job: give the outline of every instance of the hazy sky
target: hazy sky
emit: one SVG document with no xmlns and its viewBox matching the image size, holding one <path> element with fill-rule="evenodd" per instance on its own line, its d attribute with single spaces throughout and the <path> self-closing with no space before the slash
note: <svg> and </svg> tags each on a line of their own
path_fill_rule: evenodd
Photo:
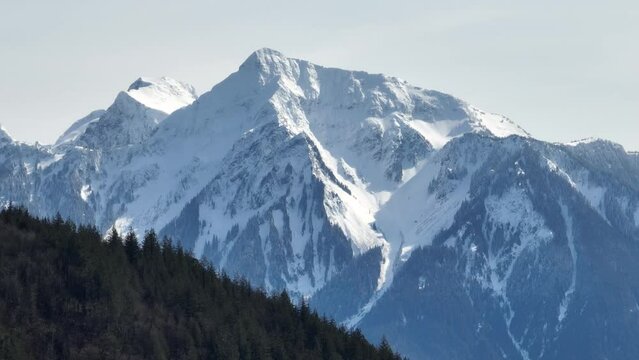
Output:
<svg viewBox="0 0 639 360">
<path fill-rule="evenodd" d="M 0 123 L 19 141 L 51 143 L 75 120 L 95 109 L 108 107 L 117 94 L 140 76 L 169 76 L 193 84 L 201 94 L 235 70 L 252 51 L 262 47 L 272 47 L 291 57 L 302 58 L 321 65 L 396 75 L 412 84 L 453 94 L 485 110 L 505 114 L 538 138 L 551 141 L 566 141 L 592 136 L 607 138 L 622 144 L 629 150 L 639 150 L 639 2 L 635 0 L 493 1 L 428 1 L 332 1 L 192 1 L 92 0 L 20 1 L 0 0 Z"/>
</svg>

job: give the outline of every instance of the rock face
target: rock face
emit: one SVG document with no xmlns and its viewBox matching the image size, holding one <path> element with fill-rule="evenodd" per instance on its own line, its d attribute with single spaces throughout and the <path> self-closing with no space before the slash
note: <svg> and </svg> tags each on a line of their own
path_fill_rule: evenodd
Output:
<svg viewBox="0 0 639 360">
<path fill-rule="evenodd" d="M 635 339 L 639 333 L 639 309 L 636 296 L 639 282 L 636 258 L 639 254 L 639 224 L 634 217 L 639 206 L 636 177 L 639 169 L 623 149 L 610 143 L 600 142 L 572 147 L 551 145 L 529 139 L 511 138 L 501 140 L 465 136 L 452 141 L 437 157 L 442 159 L 438 175 L 421 183 L 422 199 L 432 197 L 445 209 L 448 196 L 463 186 L 466 196 L 456 209 L 454 217 L 431 240 L 429 246 L 416 248 L 396 273 L 393 283 L 359 324 L 374 339 L 386 334 L 405 354 L 417 358 L 458 358 L 462 359 L 502 357 L 520 359 L 610 358 L 631 359 L 639 352 Z M 478 158 L 449 160 L 447 153 L 481 154 Z M 407 241 L 421 238 L 404 229 Z M 420 225 L 415 225 L 415 234 L 420 232 Z"/>
<path fill-rule="evenodd" d="M 416 87 L 394 77 L 322 67 L 263 48 L 250 56 L 237 71 L 198 99 L 191 87 L 170 79 L 138 79 L 106 110 L 97 111 L 75 123 L 52 147 L 29 146 L 0 135 L 0 201 L 22 203 L 37 215 L 51 216 L 57 212 L 78 222 L 94 224 L 104 233 L 113 226 L 120 231 L 154 229 L 233 275 L 242 276 L 268 291 L 287 290 L 296 299 L 304 298 L 319 311 L 350 326 L 358 326 L 374 341 L 385 335 L 403 353 L 414 358 L 489 359 L 500 357 L 528 359 L 591 358 L 636 358 L 639 350 L 635 342 L 639 328 L 639 274 L 635 260 L 639 254 L 639 158 L 615 144 L 597 139 L 563 145 L 539 142 L 505 117 L 484 112 L 452 96 Z"/>
</svg>

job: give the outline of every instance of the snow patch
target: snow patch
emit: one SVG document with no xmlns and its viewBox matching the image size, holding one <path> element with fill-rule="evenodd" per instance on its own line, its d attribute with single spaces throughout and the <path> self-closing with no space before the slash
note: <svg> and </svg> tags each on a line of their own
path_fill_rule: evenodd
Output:
<svg viewBox="0 0 639 360">
<path fill-rule="evenodd" d="M 106 112 L 103 110 L 97 110 L 92 112 L 88 115 L 72 124 L 57 140 L 54 145 L 54 147 L 73 142 L 81 136 L 91 124 L 99 120 L 102 115 Z"/>
<path fill-rule="evenodd" d="M 400 259 L 403 262 L 407 262 L 410 257 L 410 255 L 413 249 L 413 246 L 405 246 L 401 248 Z"/>
<path fill-rule="evenodd" d="M 566 235 L 572 260 L 572 274 L 571 283 L 569 287 L 566 291 L 563 299 L 560 305 L 558 313 L 558 328 L 561 324 L 567 315 L 569 305 L 576 288 L 577 264 L 578 255 L 575 246 L 575 240 L 573 234 L 573 223 L 572 218 L 568 212 L 567 207 L 561 203 L 561 210 L 566 226 Z"/>
<path fill-rule="evenodd" d="M 465 123 L 463 120 L 444 120 L 429 122 L 416 119 L 409 122 L 408 124 L 416 130 L 436 149 L 440 149 L 453 138 L 461 134 L 455 134 L 455 130 Z"/>
<path fill-rule="evenodd" d="M 426 278 L 422 276 L 421 275 L 418 279 L 418 285 L 417 287 L 420 291 L 425 289 L 427 285 Z"/>
<path fill-rule="evenodd" d="M 513 121 L 502 115 L 485 112 L 473 106 L 468 106 L 469 112 L 473 116 L 480 127 L 489 131 L 494 136 L 502 138 L 514 135 L 525 137 L 531 137 L 526 131 L 516 124 Z"/>
<path fill-rule="evenodd" d="M 273 218 L 274 225 L 280 236 L 282 236 L 284 227 L 284 215 L 282 211 L 280 210 L 274 210 L 272 214 Z"/>
<path fill-rule="evenodd" d="M 88 200 L 91 194 L 92 194 L 92 190 L 90 185 L 83 185 L 80 191 L 80 195 L 82 199 L 84 202 L 88 202 Z"/>
<path fill-rule="evenodd" d="M 597 211 L 602 218 L 607 220 L 604 207 L 604 200 L 607 189 L 603 187 L 594 185 L 589 180 L 589 173 L 585 170 L 575 170 L 570 174 L 564 170 L 555 162 L 546 158 L 546 162 L 549 169 L 564 178 L 569 184 L 572 187 L 581 194 L 589 205 L 596 211 Z"/>
<path fill-rule="evenodd" d="M 173 79 L 167 77 L 155 78 L 145 78 L 137 79 L 127 90 L 127 94 L 142 104 L 150 108 L 164 112 L 166 114 L 170 114 L 179 109 L 192 103 L 196 100 L 197 95 L 193 87 Z"/>
<path fill-rule="evenodd" d="M 47 168 L 53 164 L 58 162 L 64 158 L 66 154 L 62 153 L 57 153 L 47 159 L 41 160 L 37 163 L 37 170 L 43 170 Z"/>
<path fill-rule="evenodd" d="M 584 139 L 574 140 L 563 144 L 565 145 L 574 147 L 575 146 L 586 144 L 589 144 L 600 141 L 606 141 L 602 139 L 595 137 L 589 137 Z"/>
<path fill-rule="evenodd" d="M 133 219 L 128 217 L 122 217 L 115 220 L 113 227 L 119 234 L 123 234 L 127 233 L 132 230 Z"/>
<path fill-rule="evenodd" d="M 511 330 L 511 324 L 515 314 L 510 304 L 507 291 L 511 274 L 519 258 L 524 252 L 533 251 L 541 244 L 550 241 L 553 237 L 553 233 L 545 224 L 543 217 L 535 211 L 531 201 L 521 188 L 511 188 L 500 197 L 493 195 L 488 197 L 485 201 L 485 206 L 488 216 L 483 226 L 484 238 L 488 239 L 487 260 L 487 278 L 479 279 L 484 287 L 492 290 L 494 294 L 502 299 L 502 306 L 505 310 L 504 319 L 506 323 L 508 334 L 513 344 L 525 360 L 529 358 L 529 354 L 523 346 L 523 339 L 517 339 Z M 495 250 L 493 245 L 494 233 L 500 227 L 504 232 L 505 244 L 512 244 L 509 251 L 501 246 Z"/>
</svg>

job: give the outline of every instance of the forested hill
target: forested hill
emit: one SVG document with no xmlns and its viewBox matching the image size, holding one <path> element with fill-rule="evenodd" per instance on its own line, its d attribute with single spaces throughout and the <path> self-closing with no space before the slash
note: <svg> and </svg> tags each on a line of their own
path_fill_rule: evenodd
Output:
<svg viewBox="0 0 639 360">
<path fill-rule="evenodd" d="M 159 241 L 153 232 L 146 233 L 141 248 L 134 234 L 128 234 L 124 240 L 114 233 L 105 242 L 94 228 L 76 226 L 59 218 L 52 220 L 36 220 L 23 209 L 9 208 L 0 212 L 0 359 L 398 359 L 385 342 L 378 347 L 371 345 L 358 331 L 350 332 L 320 317 L 306 306 L 294 307 L 285 293 L 272 297 L 253 289 L 245 282 L 237 282 L 215 272 L 211 266 L 204 265 L 182 249 L 173 247 L 168 241 Z"/>
</svg>

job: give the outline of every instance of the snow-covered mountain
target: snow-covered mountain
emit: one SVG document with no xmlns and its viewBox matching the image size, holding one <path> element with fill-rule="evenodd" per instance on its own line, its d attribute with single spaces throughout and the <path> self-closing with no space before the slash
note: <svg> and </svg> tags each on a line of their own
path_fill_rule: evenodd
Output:
<svg viewBox="0 0 639 360">
<path fill-rule="evenodd" d="M 194 89 L 190 86 L 169 78 L 164 77 L 159 79 L 140 78 L 131 84 L 127 90 L 119 93 L 114 102 L 106 111 L 100 110 L 95 111 L 74 123 L 58 140 L 54 146 L 58 147 L 70 144 L 74 146 L 80 146 L 91 149 L 101 149 L 137 145 L 146 141 L 165 118 L 176 110 L 192 103 L 197 97 Z"/>
<path fill-rule="evenodd" d="M 394 77 L 323 67 L 264 48 L 252 54 L 237 71 L 198 98 L 191 87 L 171 79 L 138 79 L 109 106 L 75 122 L 53 146 L 28 146 L 0 133 L 0 201 L 22 203 L 37 215 L 51 216 L 57 212 L 78 222 L 94 224 L 104 233 L 113 227 L 122 232 L 154 228 L 215 265 L 269 291 L 288 290 L 295 299 L 306 298 L 317 310 L 350 326 L 358 326 L 374 340 L 385 334 L 402 352 L 415 358 L 569 358 L 632 357 L 639 353 L 633 341 L 639 333 L 639 280 L 634 259 L 639 253 L 639 157 L 608 141 L 591 140 L 562 145 L 537 141 L 507 118 L 480 110 L 452 96 L 414 86 Z M 624 330 L 610 335 L 611 328 Z"/>
<path fill-rule="evenodd" d="M 402 243 L 396 261 L 401 264 L 390 287 L 358 324 L 373 338 L 386 334 L 407 354 L 419 358 L 475 358 L 480 354 L 485 358 L 555 359 L 576 358 L 633 358 L 637 355 L 636 337 L 639 333 L 638 278 L 639 202 L 637 163 L 618 145 L 601 141 L 574 146 L 555 145 L 517 137 L 497 139 L 468 135 L 453 141 L 434 157 L 431 171 L 423 171 L 397 193 L 379 215 L 379 228 L 389 228 L 386 236 Z M 396 215 L 400 208 L 410 209 L 402 217 Z"/>
</svg>

